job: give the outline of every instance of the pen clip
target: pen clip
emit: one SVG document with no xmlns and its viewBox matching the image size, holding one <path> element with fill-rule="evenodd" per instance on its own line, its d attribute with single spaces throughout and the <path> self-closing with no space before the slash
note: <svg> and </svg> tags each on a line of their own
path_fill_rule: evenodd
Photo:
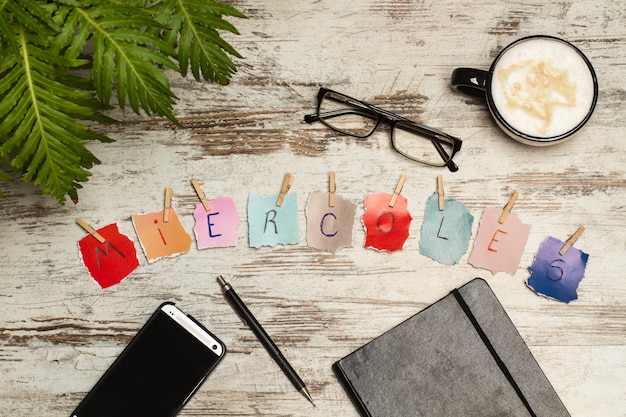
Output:
<svg viewBox="0 0 626 417">
<path fill-rule="evenodd" d="M 238 298 L 232 287 L 223 277 L 224 276 L 218 275 L 217 279 L 222 291 L 225 295 L 229 291 L 233 291 L 233 295 L 234 295 Z M 233 304 L 227 295 L 225 298 L 230 307 L 234 310 L 236 314 L 242 322 L 246 327 L 250 327 L 247 322 L 244 318 L 240 313 L 238 308 Z"/>
<path fill-rule="evenodd" d="M 227 299 L 227 302 L 232 309 L 233 309 L 237 316 L 245 327 L 250 327 L 248 323 L 242 315 L 241 315 L 239 311 L 236 307 L 231 301 L 232 300 Z"/>
</svg>

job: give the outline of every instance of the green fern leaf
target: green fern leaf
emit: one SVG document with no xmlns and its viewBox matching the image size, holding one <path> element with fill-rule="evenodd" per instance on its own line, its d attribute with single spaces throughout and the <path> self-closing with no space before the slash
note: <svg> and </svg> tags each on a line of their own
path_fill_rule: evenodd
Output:
<svg viewBox="0 0 626 417">
<path fill-rule="evenodd" d="M 116 97 L 119 107 L 130 106 L 133 111 L 164 116 L 178 124 L 172 110 L 176 100 L 164 70 L 168 68 L 185 75 L 190 71 L 195 78 L 227 84 L 236 70 L 232 57 L 242 58 L 240 54 L 220 36 L 219 31 L 239 33 L 224 17 L 246 17 L 233 7 L 213 0 L 200 1 L 190 0 L 0 0 L 0 181 L 10 181 L 7 168 L 22 172 L 22 178 L 38 185 L 48 194 L 63 203 L 67 195 L 77 201 L 77 191 L 90 176 L 89 169 L 99 160 L 84 147 L 87 140 L 110 141 L 106 136 L 93 131 L 80 121 L 115 122 L 102 113 Z M 78 69 L 84 70 L 85 77 L 74 75 Z"/>
<path fill-rule="evenodd" d="M 11 26 L 17 24 L 30 29 L 34 33 L 39 33 L 42 37 L 52 35 L 58 28 L 54 21 L 46 10 L 39 2 L 32 0 L 0 0 L 0 45 L 5 46 L 0 48 L 0 59 L 7 53 L 7 47 L 13 53 L 19 53 L 19 46 L 14 33 Z"/>
<path fill-rule="evenodd" d="M 89 92 L 81 91 L 71 87 L 73 77 L 62 73 L 58 74 L 58 68 L 72 68 L 83 64 L 78 60 L 73 60 L 49 53 L 32 34 L 19 27 L 15 34 L 21 54 L 5 57 L 0 75 L 0 161 L 9 162 L 11 167 L 23 173 L 22 178 L 26 181 L 32 181 L 60 203 L 64 203 L 67 194 L 74 198 L 80 182 L 87 181 L 90 175 L 89 168 L 100 161 L 85 147 L 85 141 L 94 139 L 109 141 L 107 137 L 92 130 L 74 119 L 95 119 L 103 122 L 112 120 L 98 113 L 104 108 Z"/>
<path fill-rule="evenodd" d="M 237 29 L 222 17 L 227 16 L 242 18 L 247 17 L 233 7 L 213 0 L 202 1 L 182 0 L 165 0 L 155 7 L 156 12 L 155 19 L 167 27 L 163 37 L 167 41 L 173 46 L 178 46 L 178 53 L 179 71 L 184 77 L 190 69 L 196 80 L 214 81 L 226 85 L 237 70 L 230 56 L 242 58 L 240 54 L 220 36 L 218 30 L 222 30 L 237 34 Z"/>
<path fill-rule="evenodd" d="M 99 98 L 106 104 L 110 103 L 116 81 L 117 83 L 117 104 L 123 108 L 128 104 L 137 114 L 142 110 L 149 114 L 155 113 L 178 123 L 172 111 L 176 98 L 172 92 L 167 77 L 161 67 L 166 67 L 177 70 L 175 63 L 169 57 L 175 53 L 170 46 L 157 36 L 144 29 L 157 25 L 149 13 L 119 4 L 113 5 L 104 4 L 88 8 L 74 8 L 68 15 L 59 38 L 55 39 L 55 49 L 65 50 L 68 57 L 75 58 L 82 52 L 88 39 L 93 36 L 93 53 L 91 65 L 95 90 Z M 74 36 L 69 36 L 70 30 Z"/>
</svg>

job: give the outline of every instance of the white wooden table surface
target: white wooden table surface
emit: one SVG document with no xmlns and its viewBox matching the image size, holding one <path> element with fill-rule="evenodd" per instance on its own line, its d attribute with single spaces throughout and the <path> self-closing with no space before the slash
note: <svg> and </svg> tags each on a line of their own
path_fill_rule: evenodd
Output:
<svg viewBox="0 0 626 417">
<path fill-rule="evenodd" d="M 356 412 L 331 370 L 332 363 L 477 275 L 489 282 L 572 416 L 626 416 L 626 77 L 626 9 L 622 1 L 445 1 L 377 0 L 329 1 L 239 0 L 232 3 L 250 17 L 234 22 L 242 35 L 228 38 L 245 57 L 230 86 L 222 87 L 171 76 L 174 91 L 180 99 L 175 112 L 185 126 L 176 128 L 166 121 L 117 111 L 112 114 L 125 122 L 107 131 L 117 142 L 89 146 L 102 161 L 79 195 L 81 202 L 60 207 L 28 183 L 2 183 L 6 196 L 0 203 L 0 416 L 67 416 L 157 306 L 170 299 L 214 331 L 228 346 L 228 355 L 180 415 L 192 416 L 356 416 Z M 449 73 L 459 65 L 486 69 L 501 47 L 522 36 L 542 33 L 566 38 L 583 50 L 594 64 L 601 87 L 596 112 L 580 134 L 562 145 L 540 149 L 518 144 L 499 131 L 482 102 L 461 96 L 449 88 Z M 81 264 L 76 243 L 85 235 L 74 221 L 79 216 L 98 228 L 116 221 L 121 231 L 137 241 L 129 216 L 161 209 L 165 186 L 174 188 L 174 207 L 191 235 L 196 197 L 188 181 L 199 178 L 209 198 L 232 196 L 242 219 L 237 247 L 197 250 L 194 241 L 190 253 L 149 264 L 140 251 L 140 267 L 120 285 L 101 291 Z M 434 191 L 436 175 L 443 174 L 447 196 L 465 203 L 475 217 L 471 246 L 484 208 L 504 205 L 514 190 L 520 193 L 514 212 L 533 228 L 515 276 L 472 267 L 465 254 L 458 265 L 448 267 L 419 254 L 419 237 L 426 198 Z M 401 173 L 409 175 L 403 191 L 414 220 L 405 250 L 389 253 L 363 248 L 365 233 L 357 218 L 353 247 L 328 253 L 306 247 L 304 205 L 310 192 L 326 188 L 330 170 L 337 172 L 338 193 L 356 203 L 359 218 L 366 194 L 392 191 Z M 319 123 L 307 126 L 302 116 L 313 111 L 318 87 L 322 85 L 371 102 L 463 138 L 463 148 L 455 159 L 461 170 L 455 173 L 410 162 L 393 153 L 385 130 L 364 142 L 336 134 Z M 582 224 L 587 229 L 576 245 L 591 256 L 576 300 L 568 305 L 538 297 L 524 283 L 540 243 L 549 236 L 566 239 Z M 248 193 L 276 194 L 286 171 L 292 172 L 299 206 L 300 244 L 253 249 L 248 246 L 246 208 Z M 318 407 L 313 408 L 293 387 L 223 298 L 214 278 L 220 273 L 229 279 L 308 385 Z"/>
</svg>

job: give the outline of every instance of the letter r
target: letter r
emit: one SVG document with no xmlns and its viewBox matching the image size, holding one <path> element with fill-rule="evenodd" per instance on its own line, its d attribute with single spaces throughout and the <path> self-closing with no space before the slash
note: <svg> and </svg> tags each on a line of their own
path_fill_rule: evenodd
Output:
<svg viewBox="0 0 626 417">
<path fill-rule="evenodd" d="M 278 234 L 276 221 L 275 220 L 277 215 L 277 211 L 275 210 L 269 210 L 266 214 L 265 224 L 263 233 L 267 233 L 267 229 L 268 223 L 272 223 L 274 228 L 274 234 Z"/>
</svg>

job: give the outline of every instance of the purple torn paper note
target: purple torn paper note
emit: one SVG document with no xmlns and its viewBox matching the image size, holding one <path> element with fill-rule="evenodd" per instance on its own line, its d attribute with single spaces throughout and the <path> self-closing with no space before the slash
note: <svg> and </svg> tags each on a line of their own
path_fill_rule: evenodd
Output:
<svg viewBox="0 0 626 417">
<path fill-rule="evenodd" d="M 527 285 L 537 293 L 544 296 L 563 302 L 568 303 L 578 298 L 577 289 L 579 284 L 583 278 L 589 255 L 572 246 L 563 256 L 559 252 L 565 243 L 553 237 L 548 237 L 541 245 L 534 262 L 529 268 L 531 274 L 527 281 Z"/>
</svg>

